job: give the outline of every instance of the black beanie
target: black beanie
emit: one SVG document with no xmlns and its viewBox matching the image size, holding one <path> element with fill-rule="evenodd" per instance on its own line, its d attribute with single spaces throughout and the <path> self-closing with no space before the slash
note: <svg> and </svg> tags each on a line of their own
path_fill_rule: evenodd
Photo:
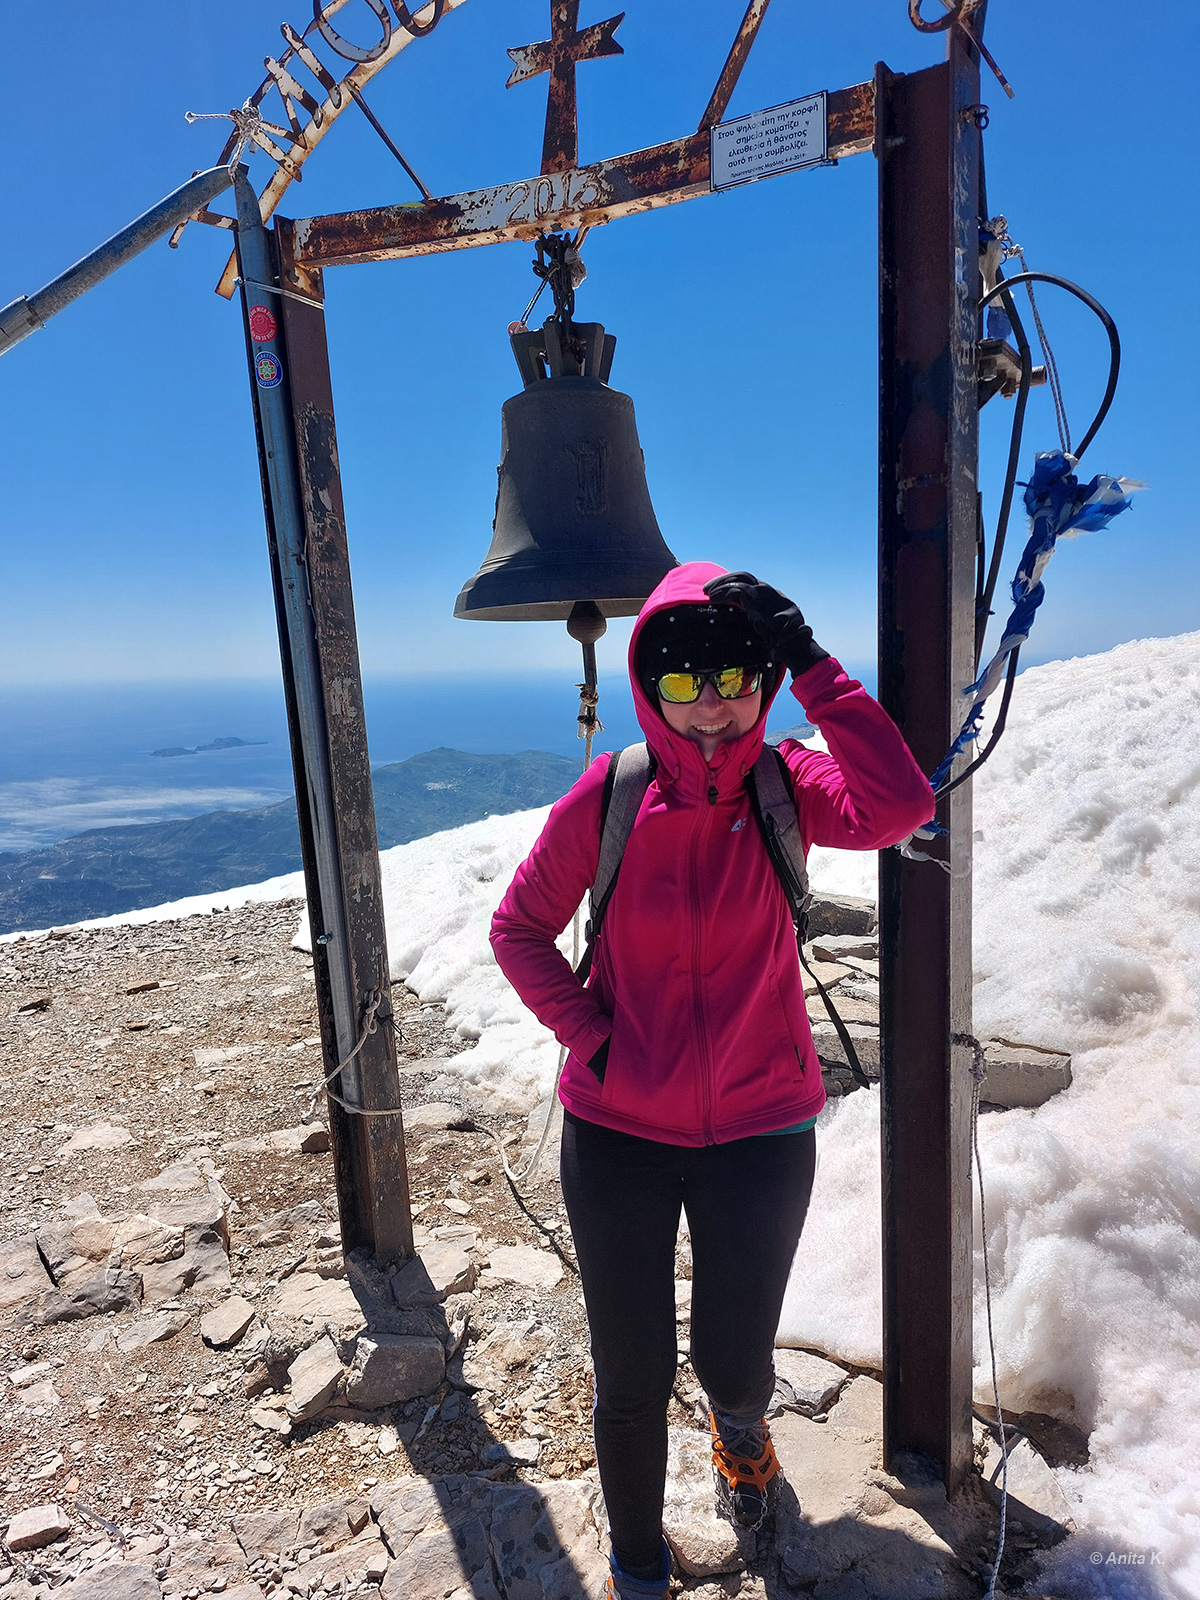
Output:
<svg viewBox="0 0 1200 1600">
<path fill-rule="evenodd" d="M 649 618 L 639 633 L 636 660 L 639 679 L 653 699 L 655 682 L 663 673 L 677 671 L 712 671 L 727 667 L 753 665 L 764 669 L 771 663 L 768 648 L 739 605 L 684 604 L 662 609 Z"/>
</svg>

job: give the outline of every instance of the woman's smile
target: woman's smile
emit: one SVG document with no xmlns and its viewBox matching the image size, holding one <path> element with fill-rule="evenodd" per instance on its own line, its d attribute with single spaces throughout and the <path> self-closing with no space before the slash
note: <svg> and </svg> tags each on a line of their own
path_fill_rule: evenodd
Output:
<svg viewBox="0 0 1200 1600">
<path fill-rule="evenodd" d="M 671 728 L 699 745 L 705 762 L 710 763 L 719 745 L 751 731 L 761 712 L 761 689 L 741 699 L 725 700 L 720 697 L 711 683 L 706 682 L 697 700 L 690 704 L 671 703 L 660 699 L 659 704 L 663 717 Z"/>
</svg>

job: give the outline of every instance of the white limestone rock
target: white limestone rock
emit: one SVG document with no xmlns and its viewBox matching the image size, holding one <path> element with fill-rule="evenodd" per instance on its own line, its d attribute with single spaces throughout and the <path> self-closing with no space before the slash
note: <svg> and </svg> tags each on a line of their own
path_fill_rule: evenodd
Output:
<svg viewBox="0 0 1200 1600">
<path fill-rule="evenodd" d="M 11 1551 L 43 1548 L 61 1538 L 71 1530 L 71 1521 L 57 1504 L 47 1503 L 16 1513 L 10 1521 L 5 1541 Z"/>
<path fill-rule="evenodd" d="M 810 1417 L 826 1413 L 851 1376 L 842 1368 L 820 1356 L 804 1351 L 780 1348 L 775 1351 L 776 1389 L 769 1415 L 777 1415 L 788 1408 Z"/>
<path fill-rule="evenodd" d="M 332 1399 L 343 1376 L 344 1369 L 332 1340 L 326 1335 L 301 1352 L 290 1365 L 288 1371 L 291 1388 L 287 1409 L 292 1421 L 304 1421 L 320 1414 Z"/>
<path fill-rule="evenodd" d="M 223 1349 L 237 1344 L 255 1317 L 254 1307 L 240 1295 L 233 1295 L 205 1314 L 200 1321 L 200 1332 L 205 1343 L 214 1348 Z"/>
<path fill-rule="evenodd" d="M 545 1290 L 555 1287 L 562 1278 L 564 1270 L 558 1255 L 530 1245 L 520 1244 L 512 1246 L 499 1246 L 490 1252 L 487 1271 L 480 1280 L 482 1284 L 509 1282 L 528 1288 Z"/>
<path fill-rule="evenodd" d="M 77 1131 L 60 1147 L 59 1156 L 63 1156 L 86 1151 L 114 1151 L 134 1143 L 134 1136 L 127 1128 L 109 1123 L 97 1123 Z"/>
<path fill-rule="evenodd" d="M 689 1577 L 703 1578 L 742 1570 L 755 1553 L 755 1536 L 716 1515 L 711 1464 L 711 1446 L 707 1436 L 695 1430 L 675 1427 L 669 1429 L 667 1491 L 662 1530 L 682 1571 Z"/>
<path fill-rule="evenodd" d="M 351 1404 L 364 1409 L 376 1409 L 432 1393 L 444 1379 L 446 1364 L 445 1350 L 441 1339 L 429 1336 L 413 1336 L 372 1333 L 360 1335 L 346 1383 L 346 1397 Z"/>
</svg>

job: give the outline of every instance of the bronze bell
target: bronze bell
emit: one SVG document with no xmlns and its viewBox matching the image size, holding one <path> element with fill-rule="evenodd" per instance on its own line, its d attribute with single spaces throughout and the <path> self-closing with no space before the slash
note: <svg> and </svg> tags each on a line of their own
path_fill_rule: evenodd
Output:
<svg viewBox="0 0 1200 1600">
<path fill-rule="evenodd" d="M 599 323 L 583 324 L 552 318 L 539 330 L 514 332 L 510 338 L 525 387 L 502 407 L 502 448 L 492 542 L 484 563 L 457 596 L 455 616 L 483 620 L 566 620 L 577 602 L 591 602 L 604 617 L 633 615 L 676 560 L 664 542 L 650 500 L 631 399 L 607 385 L 616 341 Z"/>
</svg>

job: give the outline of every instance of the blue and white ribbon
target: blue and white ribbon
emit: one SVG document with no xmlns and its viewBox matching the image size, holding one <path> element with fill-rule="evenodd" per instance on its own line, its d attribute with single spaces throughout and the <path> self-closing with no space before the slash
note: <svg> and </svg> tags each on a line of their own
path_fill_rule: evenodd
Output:
<svg viewBox="0 0 1200 1600">
<path fill-rule="evenodd" d="M 1028 637 L 1037 610 L 1046 595 L 1041 577 L 1059 539 L 1105 528 L 1112 519 L 1130 507 L 1130 494 L 1145 486 L 1135 480 L 1098 475 L 1082 488 L 1073 472 L 1075 457 L 1060 450 L 1037 453 L 1033 473 L 1025 488 L 1024 501 L 1031 520 L 1031 532 L 1011 588 L 1014 605 L 998 649 L 979 677 L 962 692 L 973 699 L 957 739 L 929 781 L 936 792 L 948 780 L 954 759 L 979 735 L 985 702 L 1003 678 L 1009 657 Z"/>
</svg>

